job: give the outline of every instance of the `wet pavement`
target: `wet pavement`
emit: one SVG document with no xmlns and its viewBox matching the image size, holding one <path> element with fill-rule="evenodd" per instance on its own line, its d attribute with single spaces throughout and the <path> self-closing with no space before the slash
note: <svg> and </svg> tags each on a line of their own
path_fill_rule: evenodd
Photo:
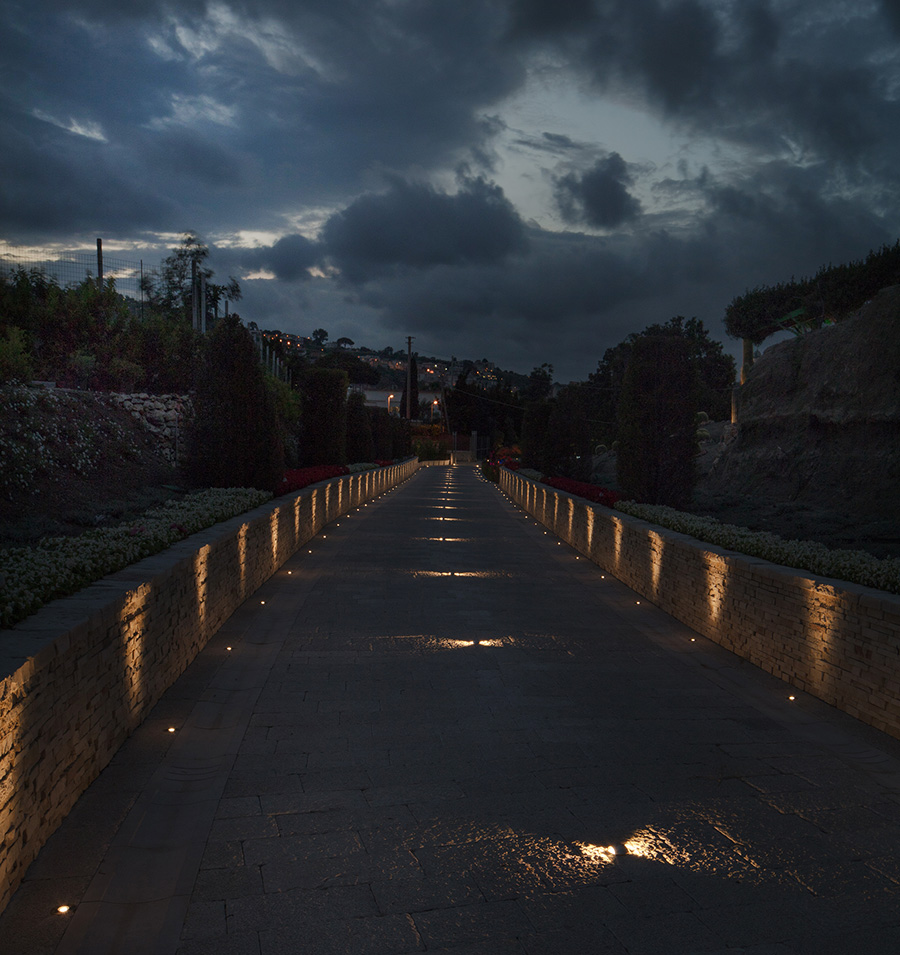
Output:
<svg viewBox="0 0 900 955">
<path fill-rule="evenodd" d="M 38 857 L 0 922 L 2 955 L 278 955 L 398 955 L 426 951 L 461 955 L 595 953 L 662 955 L 742 951 L 759 955 L 900 952 L 900 744 L 785 686 L 685 628 L 547 534 L 471 467 L 427 467 L 385 496 L 325 529 L 231 618 L 84 796 Z"/>
</svg>

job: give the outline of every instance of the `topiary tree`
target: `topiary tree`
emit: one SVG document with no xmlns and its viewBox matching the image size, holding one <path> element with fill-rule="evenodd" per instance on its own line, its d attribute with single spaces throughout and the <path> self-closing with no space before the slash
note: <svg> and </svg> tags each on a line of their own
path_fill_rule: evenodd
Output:
<svg viewBox="0 0 900 955">
<path fill-rule="evenodd" d="M 304 466 L 345 464 L 347 460 L 347 392 L 349 384 L 346 372 L 338 369 L 311 367 L 303 372 L 298 387 L 301 397 L 300 446 L 300 458 Z"/>
<path fill-rule="evenodd" d="M 696 370 L 691 361 L 688 343 L 682 337 L 669 335 L 647 335 L 634 340 L 624 379 L 619 404 L 618 431 L 617 478 L 624 495 L 643 503 L 664 504 L 678 508 L 690 500 L 695 478 L 697 390 Z"/>
<path fill-rule="evenodd" d="M 283 476 L 284 458 L 274 402 L 268 389 L 252 338 L 237 316 L 233 315 L 220 321 L 205 343 L 194 393 L 194 420 L 189 432 L 186 470 L 189 480 L 199 486 L 226 487 L 253 487 L 270 491 L 276 490 Z"/>
<path fill-rule="evenodd" d="M 522 430 L 522 462 L 526 467 L 541 471 L 549 476 L 553 470 L 550 446 L 549 429 L 553 406 L 549 400 L 529 401 L 525 407 Z"/>
<path fill-rule="evenodd" d="M 391 416 L 385 408 L 367 408 L 374 448 L 372 460 L 392 460 L 394 456 L 392 439 Z"/>
<path fill-rule="evenodd" d="M 352 392 L 348 398 L 347 421 L 347 458 L 350 463 L 371 462 L 375 459 L 375 448 L 370 420 L 365 401 L 365 395 L 360 392 Z"/>
<path fill-rule="evenodd" d="M 411 453 L 411 434 L 410 423 L 406 419 L 393 415 L 389 415 L 389 422 L 391 433 L 392 459 L 408 457 Z"/>
</svg>

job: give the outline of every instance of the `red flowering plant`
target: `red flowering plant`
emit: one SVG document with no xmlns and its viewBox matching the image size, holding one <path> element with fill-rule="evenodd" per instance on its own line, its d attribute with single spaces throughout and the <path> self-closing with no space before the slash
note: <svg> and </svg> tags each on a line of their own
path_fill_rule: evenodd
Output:
<svg viewBox="0 0 900 955">
<path fill-rule="evenodd" d="M 564 477 L 542 477 L 541 482 L 562 491 L 585 498 L 601 505 L 612 508 L 617 501 L 621 500 L 621 496 L 618 492 L 598 486 Z"/>
<path fill-rule="evenodd" d="M 492 453 L 488 462 L 497 467 L 506 467 L 511 470 L 518 470 L 520 466 L 521 449 L 516 445 L 510 445 L 497 448 Z"/>
<path fill-rule="evenodd" d="M 286 471 L 281 485 L 277 494 L 284 494 L 292 492 L 322 481 L 349 474 L 349 469 L 343 465 L 322 465 L 298 469 L 291 469 Z"/>
</svg>

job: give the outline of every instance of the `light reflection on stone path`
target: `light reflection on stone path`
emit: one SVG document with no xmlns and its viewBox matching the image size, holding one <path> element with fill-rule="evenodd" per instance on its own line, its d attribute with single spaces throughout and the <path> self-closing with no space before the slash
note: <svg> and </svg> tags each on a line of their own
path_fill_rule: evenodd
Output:
<svg viewBox="0 0 900 955">
<path fill-rule="evenodd" d="M 900 952 L 900 780 L 897 744 L 812 699 L 788 700 L 785 686 L 692 633 L 559 544 L 469 467 L 432 467 L 309 544 L 235 614 L 88 792 L 39 857 L 0 924 L 0 951 L 205 955 L 453 952 L 457 955 L 746 951 L 771 955 Z M 465 536 L 435 537 L 449 497 Z M 201 847 L 196 860 L 176 855 L 178 826 Z M 197 806 L 214 779 L 221 785 L 205 823 Z M 158 811 L 157 826 L 133 827 L 136 808 Z M 145 845 L 121 844 L 131 829 L 145 833 Z"/>
</svg>

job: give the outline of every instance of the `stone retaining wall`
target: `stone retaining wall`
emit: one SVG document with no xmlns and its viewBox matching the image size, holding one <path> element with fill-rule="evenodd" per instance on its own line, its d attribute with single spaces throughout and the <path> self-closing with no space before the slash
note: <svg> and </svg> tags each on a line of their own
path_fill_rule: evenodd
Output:
<svg viewBox="0 0 900 955">
<path fill-rule="evenodd" d="M 638 593 L 696 631 L 788 683 L 893 736 L 900 739 L 900 596 L 837 580 L 826 579 L 711 545 L 545 486 L 501 468 L 500 485 L 512 499 L 562 539 Z"/>
<path fill-rule="evenodd" d="M 160 447 L 163 453 L 170 462 L 175 463 L 183 459 L 185 444 L 184 440 L 185 424 L 193 416 L 193 407 L 190 397 L 183 395 L 150 395 L 146 393 L 125 394 L 121 393 L 109 393 L 110 401 L 120 406 L 134 417 L 142 421 L 160 440 Z"/>
<path fill-rule="evenodd" d="M 281 498 L 197 534 L 160 553 L 93 584 L 71 598 L 55 601 L 10 630 L 0 631 L 0 912 L 44 843 L 125 740 L 226 619 L 303 544 L 334 519 L 410 476 L 418 467 L 417 459 L 334 479 Z"/>
</svg>

